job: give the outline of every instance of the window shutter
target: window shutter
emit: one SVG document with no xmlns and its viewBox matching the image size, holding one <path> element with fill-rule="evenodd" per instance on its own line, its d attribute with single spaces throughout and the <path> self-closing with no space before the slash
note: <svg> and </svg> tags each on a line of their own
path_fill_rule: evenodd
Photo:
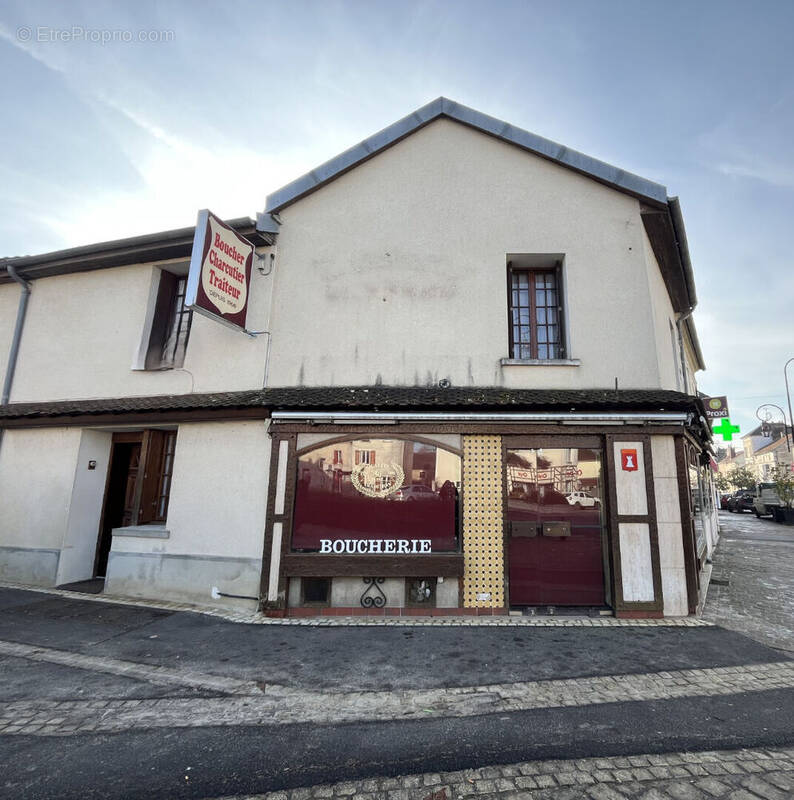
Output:
<svg viewBox="0 0 794 800">
<path fill-rule="evenodd" d="M 155 430 L 146 430 L 144 434 L 142 453 L 142 465 L 141 492 L 138 509 L 138 524 L 146 524 L 153 521 L 157 515 L 157 505 L 159 498 L 159 491 L 162 480 L 163 457 L 167 432 Z"/>
<path fill-rule="evenodd" d="M 360 462 L 361 451 L 356 450 L 358 451 L 355 451 L 355 463 L 357 466 Z"/>
<path fill-rule="evenodd" d="M 371 464 L 375 464 L 375 461 L 376 453 L 374 450 L 370 451 L 370 459 L 369 463 Z"/>
</svg>

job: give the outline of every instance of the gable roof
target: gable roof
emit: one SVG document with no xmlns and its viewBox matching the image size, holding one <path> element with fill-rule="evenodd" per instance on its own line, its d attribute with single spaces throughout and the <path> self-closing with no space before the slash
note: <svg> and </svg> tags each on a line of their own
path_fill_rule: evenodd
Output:
<svg viewBox="0 0 794 800">
<path fill-rule="evenodd" d="M 667 206 L 666 187 L 537 135 L 443 97 L 439 97 L 389 126 L 272 193 L 267 198 L 265 213 L 276 213 L 398 142 L 436 119 L 445 118 L 453 120 L 585 175 L 618 190 L 632 195 L 655 205 Z"/>
<path fill-rule="evenodd" d="M 773 452 L 779 448 L 784 448 L 788 449 L 789 445 L 788 437 L 784 435 L 775 440 L 771 443 L 764 446 L 753 452 L 753 456 L 756 456 Z"/>
</svg>

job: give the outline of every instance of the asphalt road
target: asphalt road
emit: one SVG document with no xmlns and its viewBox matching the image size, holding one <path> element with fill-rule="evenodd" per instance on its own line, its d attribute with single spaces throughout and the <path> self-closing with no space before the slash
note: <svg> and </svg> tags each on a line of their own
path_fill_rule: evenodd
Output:
<svg viewBox="0 0 794 800">
<path fill-rule="evenodd" d="M 720 627 L 361 627 L 245 626 L 195 614 L 113 605 L 8 589 L 0 590 L 0 643 L 21 643 L 125 663 L 166 667 L 176 674 L 227 676 L 265 684 L 332 693 L 380 690 L 400 694 L 423 688 L 483 686 L 504 683 L 667 673 L 672 671 L 789 663 L 794 636 L 776 616 L 794 559 L 789 534 L 748 516 L 725 533 L 713 567 L 728 583 L 711 589 L 708 616 L 720 620 L 721 612 L 736 631 Z M 184 721 L 184 727 L 132 727 L 113 733 L 80 729 L 56 736 L 0 733 L 0 798 L 199 798 L 254 793 L 339 781 L 442 771 L 551 758 L 556 759 L 794 745 L 794 682 L 776 688 L 659 700 L 628 697 L 622 701 L 452 717 L 427 710 L 427 719 L 379 720 L 340 724 L 277 723 L 218 725 Z M 80 668 L 11 654 L 0 655 L 0 711 L 43 700 L 81 709 L 98 700 L 98 715 L 104 701 L 150 703 L 155 716 L 157 701 L 224 697 L 223 693 L 132 677 L 119 668 Z"/>
<path fill-rule="evenodd" d="M 569 758 L 791 744 L 794 740 L 794 726 L 786 710 L 794 709 L 794 690 L 650 703 L 627 703 L 442 720 L 331 726 L 291 726 L 284 728 L 212 728 L 133 733 L 111 736 L 80 735 L 66 738 L 5 737 L 0 756 L 0 790 L 4 785 L 7 797 L 133 800 L 156 797 L 196 798 L 253 793 L 375 776 L 433 772 L 546 758 Z"/>
<path fill-rule="evenodd" d="M 781 655 L 722 628 L 637 627 L 633 628 L 489 627 L 334 627 L 254 626 L 231 623 L 198 614 L 111 605 L 11 590 L 0 590 L 0 640 L 21 642 L 150 664 L 177 664 L 200 671 L 289 686 L 355 691 L 390 690 L 474 685 L 746 664 L 777 660 Z"/>
</svg>

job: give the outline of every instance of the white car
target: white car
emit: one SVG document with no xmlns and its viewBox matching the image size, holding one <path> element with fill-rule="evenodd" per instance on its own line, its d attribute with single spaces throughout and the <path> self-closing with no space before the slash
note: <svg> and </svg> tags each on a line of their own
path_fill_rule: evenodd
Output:
<svg viewBox="0 0 794 800">
<path fill-rule="evenodd" d="M 418 484 L 402 486 L 401 488 L 389 495 L 389 498 L 395 501 L 402 501 L 409 502 L 435 500 L 438 499 L 438 494 L 425 485 Z"/>
<path fill-rule="evenodd" d="M 593 507 L 599 504 L 599 500 L 595 498 L 583 491 L 574 491 L 566 495 L 566 499 L 569 504 L 579 507 Z"/>
</svg>

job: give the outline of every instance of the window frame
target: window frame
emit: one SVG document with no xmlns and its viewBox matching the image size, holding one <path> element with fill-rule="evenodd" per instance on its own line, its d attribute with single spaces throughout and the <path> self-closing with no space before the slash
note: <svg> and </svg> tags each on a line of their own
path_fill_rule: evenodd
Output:
<svg viewBox="0 0 794 800">
<path fill-rule="evenodd" d="M 142 344 L 132 369 L 147 371 L 157 371 L 183 368 L 192 327 L 193 311 L 185 306 L 185 299 L 187 284 L 187 273 L 163 268 L 156 268 L 150 291 L 149 305 L 143 331 Z"/>
<path fill-rule="evenodd" d="M 532 361 L 553 362 L 568 359 L 565 323 L 565 313 L 562 268 L 562 261 L 556 258 L 553 263 L 546 266 L 517 267 L 512 260 L 508 260 L 506 274 L 508 345 L 508 360 L 532 362 Z M 540 273 L 553 273 L 555 278 L 557 321 L 556 325 L 558 330 L 557 341 L 541 343 L 549 347 L 556 347 L 556 354 L 552 356 L 541 356 L 539 352 L 537 310 L 535 289 L 535 276 Z M 530 343 L 516 342 L 514 338 L 513 307 L 513 277 L 519 274 L 526 274 L 530 276 L 528 291 L 529 299 L 529 317 Z M 522 357 L 520 347 L 529 345 L 530 357 Z"/>
</svg>

